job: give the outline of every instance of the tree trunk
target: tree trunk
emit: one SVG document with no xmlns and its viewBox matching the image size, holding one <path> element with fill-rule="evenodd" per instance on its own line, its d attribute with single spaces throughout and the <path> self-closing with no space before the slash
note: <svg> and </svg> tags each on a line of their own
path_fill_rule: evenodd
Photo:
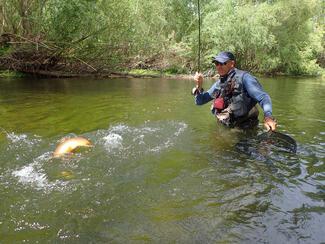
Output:
<svg viewBox="0 0 325 244">
<path fill-rule="evenodd" d="M 23 36 L 27 37 L 29 34 L 31 29 L 29 28 L 31 27 L 29 19 L 29 8 L 30 8 L 28 0 L 20 0 L 19 3 L 19 12 L 21 19 L 22 28 L 23 32 Z"/>
</svg>

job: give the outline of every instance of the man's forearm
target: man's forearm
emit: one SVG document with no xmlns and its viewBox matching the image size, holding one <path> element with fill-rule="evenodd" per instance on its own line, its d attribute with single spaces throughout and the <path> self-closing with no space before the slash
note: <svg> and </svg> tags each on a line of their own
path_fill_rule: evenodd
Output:
<svg viewBox="0 0 325 244">
<path fill-rule="evenodd" d="M 198 93 L 195 97 L 195 101 L 196 105 L 201 105 L 205 104 L 213 99 L 208 92 L 201 92 L 203 93 Z"/>
</svg>

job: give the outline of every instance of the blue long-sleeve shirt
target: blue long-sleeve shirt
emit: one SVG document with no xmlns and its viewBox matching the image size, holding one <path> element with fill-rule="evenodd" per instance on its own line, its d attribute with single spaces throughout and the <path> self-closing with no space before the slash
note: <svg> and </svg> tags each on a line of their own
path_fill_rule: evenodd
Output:
<svg viewBox="0 0 325 244">
<path fill-rule="evenodd" d="M 255 77 L 248 73 L 244 73 L 242 83 L 243 83 L 244 91 L 250 97 L 257 103 L 259 103 L 259 104 L 263 110 L 264 114 L 265 118 L 266 117 L 272 116 L 272 104 L 270 96 L 264 91 L 261 85 Z M 215 98 L 215 94 L 218 94 L 221 88 L 220 87 L 220 79 L 218 79 L 211 87 L 208 91 L 199 93 L 195 96 L 195 103 L 198 105 L 202 105 L 207 103 Z"/>
</svg>

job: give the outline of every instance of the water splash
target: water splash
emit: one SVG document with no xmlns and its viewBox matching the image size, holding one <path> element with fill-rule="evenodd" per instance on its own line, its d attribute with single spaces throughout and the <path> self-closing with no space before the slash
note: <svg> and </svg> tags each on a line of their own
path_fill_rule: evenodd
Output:
<svg viewBox="0 0 325 244">
<path fill-rule="evenodd" d="M 122 146 L 123 139 L 121 135 L 113 133 L 111 133 L 104 137 L 103 138 L 105 147 L 109 152 L 112 149 L 123 147 Z"/>
<path fill-rule="evenodd" d="M 31 139 L 25 134 L 16 134 L 13 132 L 6 132 L 7 139 L 12 143 L 11 144 L 16 146 L 20 146 L 23 144 L 30 146 L 32 146 L 40 142 L 41 142 L 41 138 L 36 137 L 38 136 L 33 136 L 35 137 Z"/>
<path fill-rule="evenodd" d="M 117 158 L 123 158 L 127 160 L 141 157 L 145 155 L 158 153 L 171 148 L 177 143 L 178 137 L 187 129 L 187 124 L 182 122 L 168 121 L 162 121 L 160 122 L 147 122 L 138 127 L 134 127 L 123 124 L 112 126 L 106 130 L 97 131 L 88 135 L 93 141 L 95 146 L 94 153 L 79 155 L 78 153 L 67 159 L 56 159 L 60 162 L 64 161 L 64 165 L 75 170 L 79 167 L 84 167 L 79 165 L 79 161 L 83 158 L 86 162 L 91 161 L 96 162 L 98 155 L 96 152 L 102 153 L 99 148 L 103 148 L 106 153 L 100 156 L 100 162 L 107 159 L 109 163 L 113 156 L 113 161 Z M 16 162 L 21 161 L 24 165 L 12 171 L 11 175 L 18 179 L 18 183 L 28 186 L 32 186 L 34 189 L 47 191 L 64 189 L 72 182 L 59 179 L 53 179 L 49 178 L 48 170 L 53 170 L 53 166 L 48 165 L 53 161 L 51 150 L 49 152 L 49 145 L 54 144 L 49 141 L 35 137 L 31 138 L 24 134 L 18 135 L 14 133 L 8 133 L 8 137 L 11 142 L 8 147 L 16 148 Z M 41 152 L 40 145 L 44 146 L 47 150 L 39 156 L 32 156 Z M 87 167 L 81 170 L 87 171 Z M 95 160 L 91 159 L 95 156 Z M 27 164 L 23 162 L 31 162 Z M 56 161 L 54 165 L 58 165 Z"/>
<path fill-rule="evenodd" d="M 19 182 L 23 184 L 33 184 L 38 188 L 43 188 L 43 187 L 48 185 L 49 184 L 45 173 L 37 171 L 37 163 L 32 163 L 28 165 L 21 168 L 21 169 L 13 171 L 12 174 L 13 176 L 17 177 Z"/>
<path fill-rule="evenodd" d="M 139 127 L 134 127 L 122 124 L 116 125 L 111 127 L 107 130 L 104 130 L 97 132 L 97 138 L 100 138 L 99 143 L 103 145 L 106 151 L 110 153 L 119 153 L 124 152 L 123 156 L 124 155 L 128 157 L 132 154 L 139 154 L 158 153 L 163 151 L 174 146 L 177 141 L 179 136 L 186 130 L 187 124 L 182 122 L 169 121 L 165 122 L 147 122 L 143 125 Z"/>
<path fill-rule="evenodd" d="M 49 153 L 44 153 L 44 154 L 40 156 L 33 160 L 33 162 L 18 169 L 13 171 L 12 174 L 14 177 L 18 178 L 18 182 L 24 185 L 33 186 L 35 189 L 40 190 L 45 190 L 47 191 L 55 189 L 59 189 L 67 185 L 67 182 L 62 181 L 60 180 L 56 180 L 52 182 L 48 179 L 48 176 L 43 167 L 44 163 L 48 163 L 49 162 L 51 158 L 51 154 Z"/>
</svg>

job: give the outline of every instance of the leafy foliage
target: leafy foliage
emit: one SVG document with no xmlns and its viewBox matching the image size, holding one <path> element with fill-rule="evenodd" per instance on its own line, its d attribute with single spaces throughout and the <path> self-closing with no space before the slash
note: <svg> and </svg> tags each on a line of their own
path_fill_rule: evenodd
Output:
<svg viewBox="0 0 325 244">
<path fill-rule="evenodd" d="M 324 34 L 322 28 L 316 26 L 312 18 L 314 13 L 317 13 L 317 7 L 318 1 L 300 1 L 299 4 L 295 0 L 279 1 L 271 4 L 268 0 L 258 4 L 254 3 L 238 4 L 238 1 L 228 0 L 223 1 L 213 1 L 209 6 L 210 12 L 205 16 L 203 24 L 204 28 L 203 32 L 204 36 L 205 58 L 207 63 L 212 53 L 216 53 L 222 50 L 230 50 L 236 53 L 238 65 L 243 68 L 263 73 L 312 74 L 319 72 L 320 70 L 316 62 L 317 53 L 322 53 L 324 49 L 321 45 L 321 39 Z"/>
<path fill-rule="evenodd" d="M 1 0 L 0 5 L 0 35 L 8 33 L 29 41 L 30 52 L 39 51 L 38 44 L 42 43 L 44 47 L 51 47 L 55 54 L 67 60 L 81 60 L 88 63 L 97 70 L 104 69 L 112 70 L 130 68 L 155 68 L 176 73 L 196 70 L 198 55 L 198 27 L 197 0 L 114 0 L 110 1 L 102 0 Z M 325 65 L 324 42 L 324 7 L 324 1 L 318 0 L 253 0 L 200 0 L 202 23 L 202 48 L 203 64 L 205 71 L 211 67 L 211 56 L 222 50 L 230 50 L 236 54 L 238 65 L 242 68 L 261 73 L 308 74 L 316 75 L 322 72 Z M 0 38 L 0 48 L 13 51 L 17 50 L 18 45 L 7 48 Z"/>
</svg>

